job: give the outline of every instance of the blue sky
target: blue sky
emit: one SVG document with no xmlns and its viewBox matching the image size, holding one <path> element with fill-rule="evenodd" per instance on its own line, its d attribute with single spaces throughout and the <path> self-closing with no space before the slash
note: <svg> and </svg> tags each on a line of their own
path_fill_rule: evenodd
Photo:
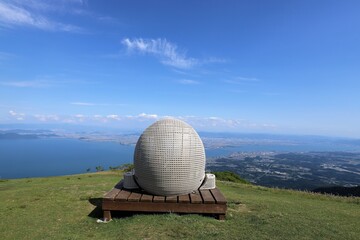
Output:
<svg viewBox="0 0 360 240">
<path fill-rule="evenodd" d="M 307 134 L 360 137 L 360 1 L 354 1 L 153 1 L 47 0 L 0 0 L 0 123 L 65 123 L 87 125 L 108 126 L 126 129 L 141 128 L 162 117 L 171 116 L 185 120 L 199 130 L 212 131 L 251 132 L 292 134 Z"/>
</svg>

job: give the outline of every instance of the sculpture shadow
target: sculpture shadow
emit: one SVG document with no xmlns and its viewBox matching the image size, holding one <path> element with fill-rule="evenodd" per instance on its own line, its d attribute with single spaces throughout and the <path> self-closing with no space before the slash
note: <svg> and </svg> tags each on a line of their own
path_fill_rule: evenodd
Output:
<svg viewBox="0 0 360 240">
<path fill-rule="evenodd" d="M 95 207 L 88 215 L 88 217 L 99 219 L 103 218 L 102 202 L 102 198 L 91 198 L 88 200 L 91 205 L 95 206 Z M 134 212 L 128 212 L 116 211 L 112 211 L 112 213 L 111 213 L 113 218 L 126 218 L 134 216 L 140 214 L 144 215 L 147 214 L 154 214 L 152 213 Z"/>
<path fill-rule="evenodd" d="M 88 200 L 90 204 L 91 204 L 96 207 L 88 214 L 89 217 L 96 218 L 98 219 L 103 217 L 102 206 L 102 198 L 91 198 Z"/>
<path fill-rule="evenodd" d="M 102 204 L 102 198 L 91 198 L 88 200 L 90 204 L 91 204 L 96 207 L 87 215 L 90 217 L 99 219 L 103 217 Z M 114 186 L 114 188 L 121 189 L 123 188 L 123 181 L 120 181 L 119 183 Z M 116 216 L 116 212 L 115 215 L 113 216 Z"/>
</svg>

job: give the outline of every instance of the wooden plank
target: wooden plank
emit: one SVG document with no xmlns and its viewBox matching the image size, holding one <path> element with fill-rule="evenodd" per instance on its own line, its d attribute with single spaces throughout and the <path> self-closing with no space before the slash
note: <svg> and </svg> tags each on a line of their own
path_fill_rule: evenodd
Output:
<svg viewBox="0 0 360 240">
<path fill-rule="evenodd" d="M 154 202 L 158 203 L 165 202 L 165 197 L 163 196 L 154 196 L 153 201 Z"/>
<path fill-rule="evenodd" d="M 219 189 L 215 188 L 216 189 L 212 189 L 210 190 L 212 194 L 213 195 L 215 200 L 217 204 L 225 204 L 227 203 L 226 199 L 220 191 Z"/>
<path fill-rule="evenodd" d="M 190 201 L 189 194 L 185 194 L 187 195 L 181 195 L 178 197 L 179 201 L 179 203 L 190 203 Z"/>
<path fill-rule="evenodd" d="M 115 198 L 114 200 L 116 201 L 120 201 L 122 202 L 127 201 L 127 200 L 130 195 L 132 193 L 126 190 L 122 190 Z"/>
<path fill-rule="evenodd" d="M 127 201 L 132 202 L 139 202 L 142 194 L 136 192 L 132 192 L 128 198 Z"/>
<path fill-rule="evenodd" d="M 116 188 L 113 188 L 113 189 L 105 194 L 104 199 L 110 200 L 114 200 L 114 199 L 118 194 L 121 190 Z"/>
<path fill-rule="evenodd" d="M 177 203 L 178 202 L 178 198 L 175 194 L 175 196 L 167 196 L 166 198 L 166 202 L 173 203 Z"/>
<path fill-rule="evenodd" d="M 202 203 L 202 199 L 200 194 L 199 191 L 197 191 L 195 192 L 190 194 L 190 200 L 192 204 L 200 204 Z"/>
<path fill-rule="evenodd" d="M 207 204 L 215 204 L 215 200 L 212 195 L 210 191 L 208 190 L 200 190 L 201 195 L 204 203 Z"/>
<path fill-rule="evenodd" d="M 153 195 L 143 194 L 142 195 L 140 201 L 141 202 L 152 202 L 153 198 Z"/>
<path fill-rule="evenodd" d="M 155 196 L 147 194 L 143 194 L 138 190 L 131 190 L 121 189 L 121 181 L 112 190 L 105 194 L 102 204 L 103 214 L 104 212 L 104 218 L 111 219 L 111 211 L 145 212 L 163 212 L 186 213 L 208 214 L 212 214 L 221 220 L 225 218 L 226 210 L 227 210 L 226 199 L 220 191 L 219 189 L 205 190 L 197 191 L 187 195 L 163 197 L 164 196 Z"/>
<path fill-rule="evenodd" d="M 114 201 L 104 201 L 102 206 L 103 210 L 112 210 L 125 211 L 148 212 L 162 212 L 185 213 L 189 213 L 210 214 L 226 214 L 227 205 L 223 204 L 199 204 L 177 203 L 155 202 L 121 202 L 121 203 Z"/>
</svg>

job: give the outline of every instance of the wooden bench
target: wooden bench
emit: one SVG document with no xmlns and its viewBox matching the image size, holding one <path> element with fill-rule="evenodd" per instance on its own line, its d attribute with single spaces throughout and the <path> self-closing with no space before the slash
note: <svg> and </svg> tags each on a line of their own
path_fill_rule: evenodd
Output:
<svg viewBox="0 0 360 240">
<path fill-rule="evenodd" d="M 121 181 L 110 191 L 103 196 L 102 207 L 105 221 L 111 220 L 111 211 L 137 212 L 168 213 L 184 213 L 207 214 L 215 215 L 219 220 L 224 220 L 227 208 L 227 201 L 219 189 L 203 190 L 196 191 L 190 194 L 175 196 L 169 196 L 167 197 L 148 194 L 141 190 L 130 190 L 124 189 Z"/>
</svg>

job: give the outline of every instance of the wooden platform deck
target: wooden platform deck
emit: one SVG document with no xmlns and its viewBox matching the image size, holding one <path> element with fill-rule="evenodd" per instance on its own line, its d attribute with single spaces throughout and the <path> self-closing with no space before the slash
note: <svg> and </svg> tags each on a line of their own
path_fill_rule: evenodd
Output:
<svg viewBox="0 0 360 240">
<path fill-rule="evenodd" d="M 208 214 L 214 215 L 220 220 L 224 220 L 227 208 L 227 202 L 220 190 L 216 188 L 211 190 L 201 190 L 187 195 L 171 196 L 166 197 L 162 196 L 149 195 L 140 190 L 125 190 L 121 181 L 110 191 L 103 196 L 102 207 L 105 220 L 111 220 L 111 211 L 138 212 L 148 212 L 157 213 L 161 212 L 176 213 L 185 213 Z"/>
</svg>

